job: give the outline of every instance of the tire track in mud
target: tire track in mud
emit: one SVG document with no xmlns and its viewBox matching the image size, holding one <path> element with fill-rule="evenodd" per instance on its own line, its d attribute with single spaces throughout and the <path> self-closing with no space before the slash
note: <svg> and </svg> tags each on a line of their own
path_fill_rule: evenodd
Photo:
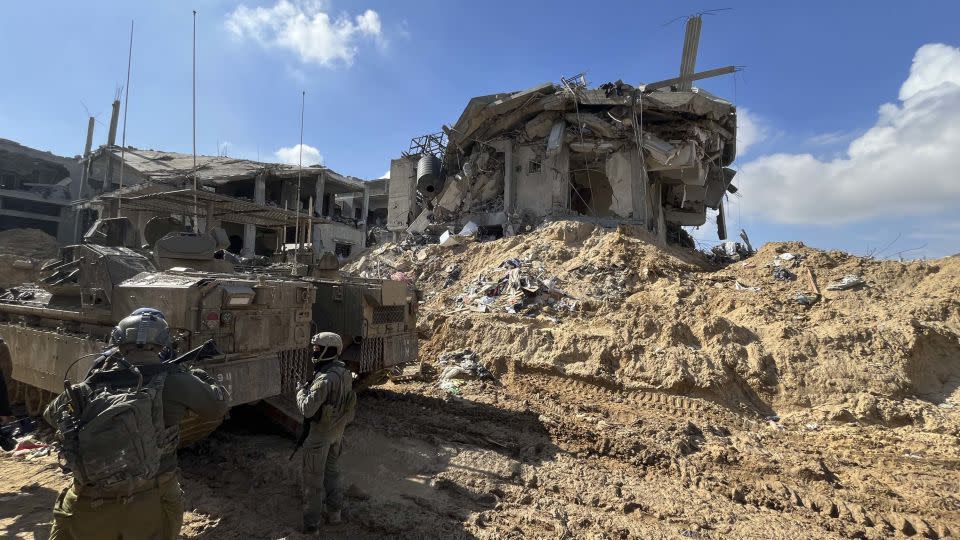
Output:
<svg viewBox="0 0 960 540">
<path fill-rule="evenodd" d="M 947 524 L 912 513 L 896 512 L 876 512 L 842 498 L 812 494 L 799 487 L 781 482 L 756 481 L 752 483 L 725 482 L 699 474 L 690 468 L 681 468 L 681 478 L 687 488 L 708 491 L 727 498 L 736 503 L 786 513 L 798 511 L 811 512 L 822 518 L 829 518 L 827 522 L 835 520 L 839 526 L 846 528 L 845 534 L 855 537 L 876 537 L 915 536 L 934 539 L 953 538 L 953 531 Z"/>
<path fill-rule="evenodd" d="M 757 481 L 753 483 L 738 482 L 725 474 L 714 471 L 708 475 L 700 472 L 682 456 L 666 460 L 666 470 L 674 473 L 685 487 L 694 493 L 698 490 L 706 491 L 739 504 L 819 519 L 823 525 L 853 537 L 916 537 L 936 539 L 954 537 L 952 528 L 945 523 L 913 513 L 892 511 L 876 511 L 842 498 L 815 494 L 799 487 L 781 482 Z M 543 403 L 546 409 L 555 410 L 561 418 L 566 416 L 560 405 L 587 403 L 613 416 L 624 415 L 624 408 L 636 407 L 636 413 L 653 412 L 674 421 L 684 418 L 703 421 L 730 429 L 754 431 L 765 427 L 765 422 L 757 415 L 742 415 L 704 399 L 652 391 L 618 389 L 613 385 L 526 367 L 512 372 L 514 391 L 518 397 L 529 398 L 538 391 L 557 398 L 556 403 Z M 605 452 L 600 452 L 619 460 L 625 457 Z"/>
</svg>

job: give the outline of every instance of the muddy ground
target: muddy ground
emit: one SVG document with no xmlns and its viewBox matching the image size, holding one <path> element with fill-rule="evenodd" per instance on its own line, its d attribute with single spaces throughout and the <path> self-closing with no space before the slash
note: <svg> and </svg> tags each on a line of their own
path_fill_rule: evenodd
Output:
<svg viewBox="0 0 960 540">
<path fill-rule="evenodd" d="M 357 421 L 347 430 L 343 463 L 348 494 L 345 525 L 325 530 L 326 538 L 833 538 L 946 537 L 960 528 L 960 461 L 956 436 L 901 428 L 843 425 L 818 427 L 748 420 L 700 400 L 652 393 L 620 396 L 598 386 L 538 373 L 518 373 L 511 369 L 496 382 L 473 382 L 463 386 L 461 396 L 452 396 L 422 383 L 392 384 L 362 394 Z M 303 538 L 295 530 L 299 514 L 296 460 L 287 460 L 294 441 L 273 429 L 252 410 L 241 410 L 208 440 L 180 452 L 188 511 L 183 533 L 186 538 Z M 0 459 L 0 529 L 4 538 L 47 538 L 51 508 L 58 490 L 68 483 L 51 456 L 31 459 L 4 457 Z"/>
</svg>

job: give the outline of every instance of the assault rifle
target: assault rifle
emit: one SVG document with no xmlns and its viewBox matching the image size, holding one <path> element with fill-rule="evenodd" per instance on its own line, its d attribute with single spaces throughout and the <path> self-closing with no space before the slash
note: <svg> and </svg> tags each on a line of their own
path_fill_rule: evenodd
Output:
<svg viewBox="0 0 960 540">
<path fill-rule="evenodd" d="M 184 353 L 177 357 L 163 362 L 164 365 L 174 365 L 189 361 L 196 361 L 216 356 L 221 354 L 213 339 L 209 339 L 201 345 Z"/>
</svg>

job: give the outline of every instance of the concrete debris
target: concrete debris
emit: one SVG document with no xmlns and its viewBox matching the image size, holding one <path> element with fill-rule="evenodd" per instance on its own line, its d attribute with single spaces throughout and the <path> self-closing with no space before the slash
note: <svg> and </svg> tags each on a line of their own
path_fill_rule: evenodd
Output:
<svg viewBox="0 0 960 540">
<path fill-rule="evenodd" d="M 737 191 L 731 182 L 736 172 L 729 167 L 736 155 L 736 110 L 732 104 L 700 89 L 671 87 L 649 88 L 635 87 L 619 81 L 591 89 L 582 76 L 556 83 L 544 83 L 523 91 L 472 98 L 454 125 L 444 127 L 444 133 L 415 138 L 405 155 L 392 161 L 390 179 L 389 230 L 399 233 L 423 233 L 433 225 L 453 228 L 472 221 L 480 228 L 497 228 L 502 236 L 549 219 L 580 219 L 608 225 L 623 223 L 642 225 L 664 242 L 670 241 L 669 229 L 705 224 L 707 208 L 720 209 L 724 193 Z"/>
<path fill-rule="evenodd" d="M 858 288 L 863 286 L 867 283 L 861 276 L 854 274 L 849 274 L 844 276 L 841 280 L 828 284 L 826 288 L 832 291 L 840 291 Z"/>
<path fill-rule="evenodd" d="M 513 259 L 505 260 L 500 266 L 481 275 L 465 289 L 464 293 L 459 299 L 459 303 L 474 311 L 485 312 L 497 310 L 509 313 L 517 313 L 527 308 L 546 304 L 571 310 L 577 306 L 575 302 L 564 301 L 569 299 L 568 295 L 557 287 L 557 279 L 545 276 L 541 265 L 529 260 Z"/>
<path fill-rule="evenodd" d="M 745 260 L 753 255 L 754 251 L 744 244 L 738 242 L 726 241 L 714 246 L 709 253 L 706 253 L 707 258 L 712 262 L 725 265 Z"/>
</svg>

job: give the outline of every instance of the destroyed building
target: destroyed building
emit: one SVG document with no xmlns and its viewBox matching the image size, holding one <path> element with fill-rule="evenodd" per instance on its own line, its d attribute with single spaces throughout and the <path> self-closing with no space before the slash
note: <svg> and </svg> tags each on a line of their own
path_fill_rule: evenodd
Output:
<svg viewBox="0 0 960 540">
<path fill-rule="evenodd" d="M 24 146 L 10 140 L 0 139 L 0 230 L 19 228 L 30 228 L 42 230 L 62 242 L 72 241 L 74 235 L 75 221 L 71 204 L 79 195 L 81 172 L 79 159 L 63 157 Z"/>
<path fill-rule="evenodd" d="M 735 173 L 730 167 L 736 155 L 737 116 L 734 104 L 691 85 L 693 81 L 737 71 L 731 66 L 695 73 L 701 18 L 696 15 L 688 19 L 679 77 L 636 86 L 618 80 L 591 88 L 583 74 L 523 90 L 482 96 L 471 99 L 455 124 L 443 127 L 443 131 L 413 139 L 409 149 L 391 163 L 387 227 L 396 234 L 460 227 L 471 221 L 495 234 L 512 234 L 549 219 L 580 219 L 605 224 L 627 223 L 643 226 L 663 241 L 690 240 L 681 227 L 704 225 L 708 208 L 718 211 L 717 230 L 720 240 L 726 239 L 723 206 L 724 193 L 737 191 L 731 182 Z"/>
<path fill-rule="evenodd" d="M 286 244 L 296 242 L 296 231 L 292 228 L 278 230 L 230 218 L 236 212 L 268 214 L 277 210 L 292 210 L 316 217 L 312 230 L 300 237 L 316 244 L 315 255 L 319 256 L 325 251 L 333 252 L 342 258 L 348 257 L 366 245 L 366 224 L 371 190 L 367 183 L 356 178 L 342 175 L 326 167 L 318 165 L 299 167 L 220 156 L 196 156 L 196 179 L 201 201 L 198 208 L 193 208 L 194 158 L 192 154 L 102 146 L 85 160 L 86 174 L 85 189 L 96 194 L 82 210 L 86 225 L 99 217 L 127 216 L 142 236 L 153 219 L 182 219 L 186 224 L 195 213 L 202 220 L 215 220 L 230 238 L 230 250 L 243 256 L 270 255 Z M 351 206 L 346 207 L 340 203 L 341 198 L 351 200 Z M 125 200 L 135 203 L 124 209 Z"/>
<path fill-rule="evenodd" d="M 605 222 L 642 224 L 661 238 L 683 226 L 704 225 L 707 207 L 721 211 L 724 193 L 735 190 L 731 183 L 735 172 L 729 168 L 736 154 L 736 111 L 732 104 L 702 90 L 650 89 L 617 82 L 590 89 L 581 78 L 559 84 L 545 83 L 523 91 L 472 98 L 456 123 L 434 138 L 439 144 L 432 146 L 414 144 L 410 152 L 391 163 L 389 222 L 392 231 L 422 232 L 430 224 L 457 226 L 472 220 L 480 226 L 499 226 L 507 234 L 550 218 L 576 217 Z M 725 237 L 721 216 L 719 226 L 721 240 Z"/>
</svg>

